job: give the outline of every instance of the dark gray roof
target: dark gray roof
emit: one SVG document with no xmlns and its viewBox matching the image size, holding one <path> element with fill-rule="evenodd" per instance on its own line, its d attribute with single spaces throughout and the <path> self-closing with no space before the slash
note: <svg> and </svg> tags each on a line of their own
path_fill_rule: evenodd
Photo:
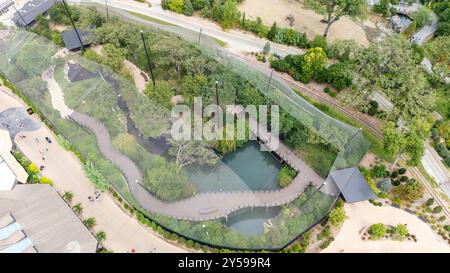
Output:
<svg viewBox="0 0 450 273">
<path fill-rule="evenodd" d="M 82 47 L 74 29 L 71 30 L 62 32 L 61 35 L 62 38 L 66 48 L 70 50 L 78 49 Z M 93 33 L 90 31 L 82 30 L 77 28 L 82 42 L 84 46 L 87 46 L 91 44 L 93 39 Z"/>
<path fill-rule="evenodd" d="M 354 167 L 335 171 L 331 172 L 331 176 L 337 185 L 345 199 L 347 203 L 352 203 L 366 200 L 376 198 L 376 196 L 368 184 L 366 180 L 363 175 L 357 167 Z"/>
<path fill-rule="evenodd" d="M 33 0 L 27 3 L 19 10 L 21 17 L 20 17 L 18 13 L 14 13 L 13 21 L 14 21 L 16 25 L 21 26 L 28 25 L 36 20 L 37 16 L 45 13 L 57 3 L 57 0 Z M 24 23 L 25 20 L 25 25 Z"/>
</svg>

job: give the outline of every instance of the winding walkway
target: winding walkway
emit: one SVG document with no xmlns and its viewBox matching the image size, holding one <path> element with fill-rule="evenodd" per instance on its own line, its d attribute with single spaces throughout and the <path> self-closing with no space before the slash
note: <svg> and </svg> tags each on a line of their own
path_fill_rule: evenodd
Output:
<svg viewBox="0 0 450 273">
<path fill-rule="evenodd" d="M 143 208 L 152 213 L 159 213 L 179 219 L 194 221 L 210 220 L 220 218 L 227 218 L 227 215 L 239 209 L 250 207 L 270 207 L 283 205 L 291 202 L 299 196 L 310 182 L 318 186 L 325 180 L 316 173 L 304 162 L 293 153 L 289 153 L 285 150 L 283 157 L 288 157 L 291 162 L 299 172 L 290 186 L 279 190 L 269 191 L 258 191 L 254 192 L 248 191 L 218 192 L 199 193 L 187 199 L 171 203 L 166 203 L 158 199 L 152 195 L 141 185 L 142 181 L 142 177 L 139 170 L 135 164 L 127 157 L 118 152 L 112 147 L 111 138 L 107 129 L 103 124 L 85 114 L 74 111 L 70 117 L 80 125 L 86 127 L 94 133 L 97 139 L 98 145 L 104 157 L 111 161 L 121 170 L 125 177 L 130 191 Z M 279 149 L 287 149 L 284 145 Z"/>
</svg>

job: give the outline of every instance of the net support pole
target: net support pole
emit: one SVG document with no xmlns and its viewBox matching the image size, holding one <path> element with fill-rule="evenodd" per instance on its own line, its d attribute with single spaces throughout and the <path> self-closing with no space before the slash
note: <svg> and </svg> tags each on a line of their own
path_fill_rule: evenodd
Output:
<svg viewBox="0 0 450 273">
<path fill-rule="evenodd" d="M 149 70 L 151 75 L 153 86 L 155 86 L 155 80 L 154 76 L 151 62 L 149 54 L 146 43 L 144 36 L 144 34 L 142 30 L 141 29 L 140 33 L 143 44 L 143 45 L 146 55 L 148 67 Z"/>
</svg>

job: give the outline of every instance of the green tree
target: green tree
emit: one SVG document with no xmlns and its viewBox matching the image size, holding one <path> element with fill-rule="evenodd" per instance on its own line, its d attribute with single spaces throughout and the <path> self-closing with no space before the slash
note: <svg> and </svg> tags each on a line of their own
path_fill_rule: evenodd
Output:
<svg viewBox="0 0 450 273">
<path fill-rule="evenodd" d="M 274 22 L 271 27 L 267 35 L 267 38 L 272 41 L 274 41 L 277 35 L 279 30 L 278 29 L 276 22 Z"/>
<path fill-rule="evenodd" d="M 316 47 L 320 47 L 324 49 L 325 50 L 327 50 L 327 43 L 326 39 L 322 36 L 320 35 L 316 35 L 312 41 L 310 43 L 310 47 L 312 48 Z"/>
<path fill-rule="evenodd" d="M 345 212 L 344 208 L 343 203 L 342 204 L 338 204 L 335 208 L 332 209 L 329 215 L 329 220 L 331 224 L 331 225 L 336 227 L 342 224 L 345 220 L 347 218 Z"/>
<path fill-rule="evenodd" d="M 165 81 L 157 81 L 155 86 L 154 87 L 152 83 L 147 84 L 144 93 L 148 95 L 151 99 L 155 101 L 161 106 L 167 109 L 171 109 L 172 108 L 172 104 L 171 100 L 174 95 L 174 93 L 171 89 L 169 83 Z"/>
<path fill-rule="evenodd" d="M 384 146 L 384 150 L 390 155 L 395 155 L 399 153 L 404 146 L 404 139 L 402 133 L 398 131 L 396 127 L 394 122 L 387 122 L 386 125 L 383 130 L 384 140 L 383 144 Z"/>
<path fill-rule="evenodd" d="M 428 8 L 424 6 L 422 6 L 419 10 L 412 15 L 413 19 L 417 22 L 417 28 L 422 28 L 423 26 L 431 24 L 432 20 L 432 11 Z"/>
<path fill-rule="evenodd" d="M 409 233 L 408 229 L 405 225 L 401 224 L 398 224 L 395 229 L 396 233 L 396 234 L 400 240 L 403 240 Z"/>
<path fill-rule="evenodd" d="M 183 78 L 181 85 L 181 92 L 184 96 L 184 100 L 187 104 L 192 106 L 194 102 L 194 97 L 202 97 L 204 100 L 211 96 L 211 89 L 209 88 L 208 79 L 203 75 L 198 74 L 196 75 L 190 75 Z"/>
<path fill-rule="evenodd" d="M 387 229 L 385 225 L 381 223 L 376 223 L 378 224 L 374 224 L 369 227 L 368 232 L 371 236 L 372 241 L 373 240 L 377 240 L 380 239 L 384 237 L 387 231 Z"/>
<path fill-rule="evenodd" d="M 319 47 L 315 47 L 308 50 L 303 57 L 302 66 L 302 76 L 305 82 L 308 82 L 313 78 L 320 72 L 323 70 L 327 62 L 327 57 L 325 52 L 323 48 Z"/>
<path fill-rule="evenodd" d="M 104 231 L 100 231 L 96 233 L 96 237 L 99 242 L 101 242 L 105 240 L 106 238 L 106 233 Z"/>
<path fill-rule="evenodd" d="M 196 141 L 174 140 L 169 140 L 170 147 L 169 150 L 169 155 L 175 159 L 175 161 L 179 168 L 194 164 L 203 165 L 215 165 L 220 159 L 214 152 L 211 148 L 210 149 L 204 141 Z"/>
<path fill-rule="evenodd" d="M 63 46 L 63 41 L 61 35 L 57 32 L 55 32 L 51 35 L 53 43 L 57 44 L 55 45 Z"/>
<path fill-rule="evenodd" d="M 63 198 L 65 201 L 70 203 L 72 201 L 73 197 L 73 193 L 69 191 L 65 191 L 63 195 Z"/>
<path fill-rule="evenodd" d="M 167 0 L 167 8 L 172 11 L 179 13 L 182 13 L 184 8 L 184 0 Z"/>
<path fill-rule="evenodd" d="M 96 221 L 95 218 L 91 217 L 88 218 L 84 220 L 83 219 L 83 224 L 88 228 L 90 229 L 94 227 L 96 225 Z"/>
<path fill-rule="evenodd" d="M 155 162 L 153 167 L 147 171 L 147 178 L 144 182 L 144 186 L 158 198 L 164 201 L 174 201 L 184 199 L 192 195 L 196 190 L 195 186 L 189 182 L 186 174 L 183 169 L 179 168 L 175 163 L 167 162 L 162 158 L 158 158 Z"/>
<path fill-rule="evenodd" d="M 327 23 L 324 34 L 324 37 L 327 37 L 330 27 L 341 18 L 344 16 L 348 16 L 354 19 L 362 19 L 366 17 L 367 13 L 367 0 L 305 0 L 305 5 L 313 10 L 318 13 L 325 16 L 325 20 Z"/>
<path fill-rule="evenodd" d="M 61 23 L 67 25 L 71 25 L 70 20 L 64 7 L 62 3 L 58 3 L 52 7 L 48 12 L 51 20 L 52 21 L 56 23 Z M 76 22 L 80 19 L 80 10 L 76 7 L 72 5 L 68 5 L 68 9 L 71 15 L 72 19 Z"/>
<path fill-rule="evenodd" d="M 72 207 L 72 211 L 73 210 L 75 214 L 80 215 L 83 211 L 83 209 L 81 203 L 78 203 Z"/>
<path fill-rule="evenodd" d="M 193 5 L 192 4 L 190 0 L 184 0 L 184 5 L 183 14 L 187 16 L 192 16 L 194 11 Z"/>
<path fill-rule="evenodd" d="M 438 36 L 425 44 L 425 49 L 426 55 L 430 60 L 433 64 L 440 63 L 447 65 L 450 65 L 450 36 Z"/>
<path fill-rule="evenodd" d="M 433 92 L 426 80 L 422 67 L 416 62 L 411 43 L 399 35 L 391 35 L 361 51 L 357 55 L 354 61 L 354 76 L 353 87 L 346 99 L 354 105 L 358 105 L 362 111 L 367 111 L 367 96 L 376 92 L 382 93 L 395 105 L 390 117 L 396 121 L 400 118 L 407 123 L 415 119 L 427 116 L 430 112 L 434 103 L 433 96 Z"/>
<path fill-rule="evenodd" d="M 411 180 L 407 182 L 403 184 L 402 184 L 394 189 L 394 193 L 399 198 L 404 201 L 411 202 L 411 203 L 416 201 L 422 197 L 424 193 L 424 189 L 423 185 L 419 182 L 415 180 Z"/>
<path fill-rule="evenodd" d="M 239 19 L 239 13 L 237 9 L 237 4 L 235 0 L 224 0 L 224 1 L 220 9 L 220 19 L 219 23 L 223 29 L 229 29 L 235 26 Z"/>
</svg>

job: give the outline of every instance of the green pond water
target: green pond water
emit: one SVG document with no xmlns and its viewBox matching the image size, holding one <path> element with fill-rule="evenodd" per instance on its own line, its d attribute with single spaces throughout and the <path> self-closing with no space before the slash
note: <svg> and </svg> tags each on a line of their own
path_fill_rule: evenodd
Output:
<svg viewBox="0 0 450 273">
<path fill-rule="evenodd" d="M 224 224 L 231 228 L 236 230 L 243 234 L 250 236 L 256 236 L 260 235 L 264 233 L 264 225 L 270 225 L 270 220 L 279 214 L 280 210 L 280 207 L 273 207 L 269 208 L 255 208 L 252 210 L 249 208 L 243 209 L 229 216 L 228 221 L 224 221 Z"/>
<path fill-rule="evenodd" d="M 279 188 L 277 180 L 279 172 L 281 168 L 281 164 L 273 155 L 268 152 L 260 151 L 260 145 L 255 141 L 248 141 L 245 145 L 234 152 L 223 157 L 219 164 L 213 167 L 202 167 L 188 170 L 190 181 L 195 184 L 199 192 L 224 191 L 249 190 L 253 191 L 264 190 L 274 190 Z"/>
</svg>

